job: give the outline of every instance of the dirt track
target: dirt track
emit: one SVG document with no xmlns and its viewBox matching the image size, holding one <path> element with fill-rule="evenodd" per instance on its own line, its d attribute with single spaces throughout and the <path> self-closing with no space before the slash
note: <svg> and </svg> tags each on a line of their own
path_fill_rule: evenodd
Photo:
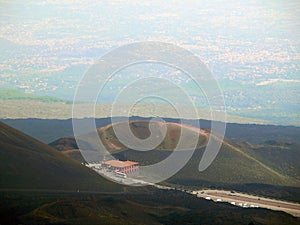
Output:
<svg viewBox="0 0 300 225">
<path fill-rule="evenodd" d="M 217 201 L 217 199 L 222 200 L 222 202 L 227 202 L 232 203 L 233 201 L 236 206 L 239 206 L 239 204 L 244 204 L 241 207 L 246 203 L 247 204 L 245 208 L 249 208 L 252 204 L 252 207 L 257 207 L 270 209 L 279 211 L 283 211 L 297 217 L 300 217 L 300 204 L 296 203 L 282 201 L 278 200 L 255 196 L 239 193 L 236 192 L 232 193 L 230 191 L 216 190 L 201 190 L 196 192 L 197 196 L 203 198 L 210 197 L 212 201 Z"/>
</svg>

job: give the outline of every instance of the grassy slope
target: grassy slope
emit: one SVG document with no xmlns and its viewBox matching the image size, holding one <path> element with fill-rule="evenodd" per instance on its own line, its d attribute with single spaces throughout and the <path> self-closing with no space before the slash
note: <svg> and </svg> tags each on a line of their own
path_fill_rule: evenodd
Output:
<svg viewBox="0 0 300 225">
<path fill-rule="evenodd" d="M 216 183 L 236 184 L 255 183 L 278 185 L 289 186 L 299 186 L 299 182 L 298 182 L 291 178 L 283 175 L 278 172 L 272 168 L 267 166 L 253 157 L 251 157 L 243 152 L 236 151 L 236 149 L 229 145 L 223 144 L 223 145 L 217 157 L 213 162 L 208 169 L 203 172 L 197 171 L 198 165 L 202 154 L 203 148 L 196 151 L 193 157 L 183 170 L 174 176 L 172 179 L 177 180 L 183 179 L 200 180 Z"/>
<path fill-rule="evenodd" d="M 167 131 L 166 136 L 160 145 L 155 149 L 160 150 L 165 150 L 169 151 L 174 149 L 177 145 L 181 134 L 181 129 L 185 129 L 189 135 L 189 139 L 198 140 L 198 147 L 202 146 L 206 144 L 207 139 L 204 135 L 200 134 L 198 129 L 196 128 L 197 132 L 195 132 L 195 128 L 191 127 L 181 127 L 175 123 L 164 123 L 167 127 Z M 112 153 L 116 153 L 123 150 L 127 150 L 127 147 L 122 144 L 116 137 L 114 130 L 110 124 L 104 127 L 103 127 L 98 130 L 99 135 L 106 148 Z M 133 133 L 137 138 L 142 139 L 148 138 L 150 134 L 149 127 L 149 121 L 133 120 L 135 121 L 130 121 L 130 127 Z M 122 129 L 126 124 L 121 122 L 113 126 L 118 126 Z M 187 148 L 192 148 L 186 142 L 185 144 Z M 156 123 L 156 126 L 160 126 L 160 123 Z"/>
<path fill-rule="evenodd" d="M 209 168 L 205 171 L 200 173 L 197 169 L 204 149 L 202 148 L 198 149 L 188 164 L 177 174 L 171 179 L 177 181 L 182 179 L 201 180 L 217 183 L 227 183 L 231 184 L 240 183 L 257 183 L 290 186 L 300 186 L 299 180 L 282 173 L 282 170 L 276 166 L 276 164 L 271 165 L 267 164 L 259 157 L 254 154 L 250 154 L 246 151 L 242 149 L 237 145 L 225 139 L 218 156 Z M 143 165 L 147 165 L 156 163 L 167 157 L 169 153 L 165 153 L 168 147 L 176 145 L 176 142 L 168 134 L 180 128 L 171 124 L 168 128 L 168 132 L 167 137 L 159 147 L 154 151 L 144 152 L 142 153 L 129 150 L 118 141 L 110 125 L 100 129 L 99 133 L 102 140 L 106 145 L 107 148 L 119 158 L 124 160 L 126 159 L 138 161 Z M 147 130 L 138 126 L 130 126 L 134 134 L 143 138 L 147 137 L 149 135 Z M 113 146 L 108 144 L 111 142 L 122 147 L 119 149 L 114 149 Z M 190 130 L 193 136 L 196 130 Z M 218 138 L 215 135 L 214 138 Z M 203 144 L 203 141 L 199 142 Z"/>
<path fill-rule="evenodd" d="M 275 168 L 281 173 L 285 175 L 293 177 L 299 180 L 300 176 L 299 172 L 300 170 L 300 163 L 299 165 L 300 157 L 300 145 L 297 143 L 279 143 L 274 145 L 265 144 L 261 145 L 256 145 L 249 147 L 245 147 L 242 143 L 241 146 L 245 152 L 250 155 L 254 156 L 259 160 L 263 162 L 270 167 Z"/>
<path fill-rule="evenodd" d="M 196 181 L 202 181 L 214 183 L 233 184 L 238 184 L 255 183 L 288 186 L 300 186 L 299 177 L 292 176 L 293 170 L 289 173 L 284 172 L 281 164 L 273 163 L 257 154 L 253 154 L 225 138 L 222 147 L 217 157 L 210 167 L 205 171 L 200 173 L 197 169 L 204 149 L 200 148 L 196 151 L 189 163 L 169 181 L 180 182 L 183 180 L 191 182 Z M 111 125 L 108 125 L 99 129 L 99 134 L 107 149 L 122 161 L 127 159 L 140 162 L 143 165 L 148 165 L 156 163 L 166 158 L 170 154 L 169 150 L 176 146 L 180 132 L 180 127 L 173 123 L 167 123 L 168 131 L 165 139 L 155 150 L 146 152 L 140 152 L 129 150 L 119 142 L 115 135 Z M 149 136 L 148 122 L 143 121 L 131 121 L 131 128 L 134 134 L 140 138 L 145 138 Z M 69 156 L 78 158 L 78 152 L 72 151 L 67 153 Z M 198 145 L 201 146 L 206 140 L 201 134 Z M 195 136 L 196 130 L 189 129 L 191 135 Z M 120 123 L 116 126 L 123 126 L 124 124 Z"/>
<path fill-rule="evenodd" d="M 47 189 L 70 190 L 75 191 L 79 190 L 100 191 L 121 191 L 123 188 L 106 180 L 91 170 L 83 166 L 79 163 L 63 155 L 53 148 L 34 139 L 0 122 L 0 144 L 1 148 L 0 155 L 1 162 L 0 169 L 1 173 L 0 180 L 0 188 L 5 189 Z"/>
<path fill-rule="evenodd" d="M 62 100 L 62 99 L 54 97 L 48 96 L 40 96 L 28 93 L 25 93 L 19 90 L 7 89 L 4 89 L 0 90 L 0 99 L 3 100 L 31 100 L 45 102 L 58 102 L 71 103 L 71 101 Z"/>
</svg>

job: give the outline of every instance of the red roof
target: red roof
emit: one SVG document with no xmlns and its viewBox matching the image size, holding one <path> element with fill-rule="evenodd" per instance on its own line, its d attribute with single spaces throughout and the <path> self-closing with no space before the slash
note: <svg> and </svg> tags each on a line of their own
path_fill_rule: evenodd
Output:
<svg viewBox="0 0 300 225">
<path fill-rule="evenodd" d="M 111 165 L 109 166 L 120 168 L 127 167 L 135 165 L 136 165 L 140 164 L 138 162 L 128 161 L 111 160 L 110 160 L 103 163 L 106 165 Z"/>
</svg>

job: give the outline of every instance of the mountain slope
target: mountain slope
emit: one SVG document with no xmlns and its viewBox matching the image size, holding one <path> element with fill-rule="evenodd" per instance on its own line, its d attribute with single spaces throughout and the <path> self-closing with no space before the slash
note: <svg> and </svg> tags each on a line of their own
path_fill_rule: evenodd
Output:
<svg viewBox="0 0 300 225">
<path fill-rule="evenodd" d="M 122 187 L 108 181 L 103 178 L 88 168 L 85 167 L 79 163 L 63 155 L 53 148 L 36 140 L 25 134 L 2 123 L 0 123 L 0 148 L 1 146 L 0 157 L 1 162 L 0 169 L 0 189 L 50 189 L 75 191 L 79 190 L 94 191 L 110 191 L 108 192 L 122 191 Z"/>
<path fill-rule="evenodd" d="M 116 224 L 120 225 L 127 224 L 146 224 L 150 225 L 157 224 L 195 224 L 226 225 L 239 224 L 274 225 L 283 224 L 296 225 L 300 223 L 299 218 L 296 218 L 283 212 L 273 211 L 265 209 L 246 209 L 228 204 L 224 203 L 214 203 L 180 191 L 152 189 L 147 188 L 133 193 L 126 193 L 121 195 L 86 193 L 50 193 L 32 192 L 28 193 L 20 192 L 0 192 L 0 199 L 2 204 L 0 204 L 0 224 L 28 224 L 32 225 L 49 224 L 73 224 Z"/>
<path fill-rule="evenodd" d="M 75 139 L 73 138 L 61 138 L 57 140 L 50 143 L 49 145 L 56 148 L 57 149 L 61 151 L 71 150 L 74 149 L 78 149 L 78 147 Z"/>
<path fill-rule="evenodd" d="M 168 182 L 198 184 L 199 182 L 211 184 L 247 184 L 251 183 L 299 187 L 300 183 L 296 171 L 292 167 L 287 173 L 283 168 L 290 160 L 285 163 L 271 163 L 272 157 L 265 159 L 265 155 L 259 154 L 253 150 L 248 149 L 252 146 L 246 148 L 233 142 L 226 138 L 223 140 L 223 144 L 218 155 L 209 168 L 203 172 L 198 172 L 198 166 L 203 153 L 205 144 L 209 135 L 209 130 L 204 131 L 190 126 L 180 126 L 180 124 L 167 122 L 167 134 L 164 140 L 155 150 L 149 151 L 136 151 L 126 148 L 118 139 L 115 134 L 111 124 L 105 126 L 98 129 L 99 136 L 106 147 L 116 158 L 123 160 L 130 160 L 137 161 L 144 165 L 154 164 L 166 158 L 171 152 L 170 150 L 175 147 L 180 136 L 180 129 L 188 129 L 190 137 L 199 136 L 198 148 L 195 152 L 193 156 L 185 167 L 173 177 Z M 149 137 L 149 121 L 134 120 L 130 122 L 130 127 L 134 135 L 142 139 Z M 64 152 L 71 157 L 79 160 L 80 153 L 77 149 Z M 126 124 L 121 122 L 116 125 L 122 128 Z M 62 143 L 66 139 L 61 139 L 58 143 Z M 73 141 L 67 140 L 67 146 Z M 57 149 L 64 148 L 58 144 Z M 286 158 L 281 158 L 283 162 Z"/>
<path fill-rule="evenodd" d="M 216 183 L 255 183 L 292 186 L 300 186 L 299 180 L 282 173 L 282 170 L 274 164 L 272 165 L 267 164 L 259 157 L 254 154 L 250 154 L 234 143 L 225 138 L 220 151 L 215 160 L 208 169 L 203 172 L 198 172 L 198 166 L 204 150 L 203 146 L 205 145 L 206 139 L 209 135 L 217 139 L 217 136 L 209 133 L 209 131 L 205 131 L 187 126 L 174 123 L 166 123 L 168 127 L 168 131 L 165 140 L 155 150 L 144 152 L 130 150 L 120 143 L 114 133 L 111 124 L 99 129 L 99 136 L 108 149 L 118 158 L 124 160 L 131 160 L 140 162 L 142 166 L 156 163 L 167 157 L 170 153 L 170 149 L 175 146 L 180 136 L 180 129 L 188 129 L 192 138 L 195 134 L 199 135 L 198 148 L 189 162 L 180 172 L 173 177 L 170 181 L 188 180 L 199 180 Z M 129 124 L 133 134 L 140 138 L 146 138 L 149 134 L 147 127 L 147 121 L 133 121 Z M 124 126 L 125 124 L 119 123 L 118 126 Z M 174 133 L 177 135 L 169 135 Z"/>
<path fill-rule="evenodd" d="M 248 143 L 243 143 L 239 144 L 242 149 L 248 154 L 253 156 L 262 162 L 266 165 L 273 168 L 277 168 L 278 171 L 283 174 L 294 178 L 300 180 L 300 173 L 299 175 L 300 167 L 299 163 L 300 159 L 300 146 L 298 143 L 286 142 L 278 142 L 270 140 L 262 144 L 256 145 L 250 145 L 250 147 Z"/>
<path fill-rule="evenodd" d="M 216 158 L 207 170 L 200 172 L 197 170 L 199 162 L 202 156 L 204 149 L 197 149 L 191 160 L 189 162 L 181 171 L 172 178 L 172 180 L 184 180 L 188 179 L 192 182 L 193 181 L 200 180 L 217 184 L 240 184 L 255 183 L 276 185 L 289 186 L 298 186 L 300 185 L 299 181 L 283 174 L 276 168 L 272 168 L 256 158 L 246 153 L 229 142 L 224 141 L 219 153 Z"/>
<path fill-rule="evenodd" d="M 49 145 L 58 150 L 63 154 L 81 163 L 86 163 L 86 161 L 83 157 L 74 138 L 61 138 L 57 140 L 50 143 Z"/>
<path fill-rule="evenodd" d="M 149 128 L 150 124 L 157 133 L 157 136 L 163 136 L 163 126 L 165 126 L 166 130 L 165 138 L 162 141 L 155 149 L 158 150 L 165 150 L 169 151 L 175 149 L 179 141 L 181 135 L 186 134 L 189 136 L 184 139 L 192 140 L 188 143 L 184 142 L 182 145 L 189 149 L 193 148 L 192 144 L 194 139 L 197 143 L 197 148 L 205 146 L 208 139 L 208 133 L 204 131 L 192 126 L 169 122 L 164 122 L 141 120 L 133 120 L 129 122 L 129 126 L 131 130 L 135 137 L 142 140 L 147 138 L 150 136 L 151 132 Z M 121 122 L 114 124 L 113 128 L 112 124 L 102 127 L 98 129 L 98 133 L 101 140 L 107 149 L 112 153 L 116 153 L 128 149 L 116 136 L 115 131 L 117 128 L 125 137 L 127 132 L 126 128 L 127 126 L 127 122 Z M 128 136 L 128 142 L 130 142 L 130 136 Z"/>
</svg>

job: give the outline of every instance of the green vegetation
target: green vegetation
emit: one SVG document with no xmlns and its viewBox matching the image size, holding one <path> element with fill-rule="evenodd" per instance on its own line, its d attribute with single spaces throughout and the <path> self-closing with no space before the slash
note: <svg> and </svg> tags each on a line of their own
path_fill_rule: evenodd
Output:
<svg viewBox="0 0 300 225">
<path fill-rule="evenodd" d="M 164 125 L 167 128 L 165 137 L 163 141 L 157 146 L 155 150 L 161 150 L 170 151 L 175 149 L 178 144 L 179 138 L 182 133 L 188 136 L 184 139 L 190 142 L 182 144 L 182 150 L 190 149 L 194 149 L 193 143 L 197 143 L 198 148 L 205 145 L 207 141 L 207 137 L 201 133 L 200 134 L 201 130 L 191 126 L 182 126 L 177 123 L 167 123 L 152 122 L 152 126 L 159 130 L 160 130 L 160 127 Z M 114 124 L 114 129 L 111 124 L 108 125 L 99 129 L 98 130 L 99 136 L 107 149 L 109 149 L 111 153 L 116 153 L 125 150 L 129 149 L 121 143 L 116 136 L 114 130 L 116 127 L 124 134 L 128 133 L 126 131 L 127 123 L 119 122 L 121 123 Z M 137 138 L 141 139 L 145 139 L 149 137 L 150 133 L 149 124 L 149 120 L 131 120 L 130 123 L 130 128 L 132 132 Z M 159 135 L 163 136 L 162 132 Z"/>
<path fill-rule="evenodd" d="M 298 163 L 299 155 L 296 150 L 298 145 L 294 145 L 290 144 L 284 147 L 285 149 L 276 149 L 274 145 L 270 147 L 266 146 L 257 149 L 253 149 L 255 145 L 248 143 L 248 145 L 239 145 L 227 139 L 224 140 L 220 151 L 216 158 L 207 170 L 203 172 L 198 172 L 198 166 L 203 154 L 206 141 L 205 136 L 198 133 L 197 130 L 188 128 L 184 126 L 181 129 L 189 129 L 189 135 L 198 137 L 198 147 L 193 156 L 185 167 L 179 172 L 167 181 L 171 184 L 178 183 L 184 184 L 182 181 L 189 181 L 186 183 L 196 183 L 199 181 L 209 184 L 221 185 L 250 184 L 250 183 L 287 186 L 300 187 L 299 176 L 297 170 L 299 167 Z M 121 160 L 128 160 L 137 161 L 144 165 L 152 165 L 159 162 L 168 157 L 172 150 L 176 145 L 180 135 L 180 126 L 174 123 L 166 123 L 168 128 L 166 136 L 162 143 L 154 150 L 145 152 L 135 151 L 127 148 L 117 139 L 111 124 L 98 129 L 99 135 L 106 148 L 117 158 Z M 133 133 L 139 138 L 145 138 L 149 136 L 149 121 L 134 120 L 130 122 L 130 127 Z M 72 158 L 83 161 L 80 156 L 80 152 L 74 150 L 70 150 L 65 153 Z M 66 142 L 67 147 L 73 142 L 69 139 L 61 139 L 57 144 L 56 148 L 61 150 L 62 146 L 58 143 Z M 126 124 L 121 122 L 115 125 L 121 128 Z M 187 151 L 185 148 L 181 151 Z"/>
<path fill-rule="evenodd" d="M 207 187 L 212 186 L 226 187 L 228 185 L 256 183 L 273 185 L 290 186 L 294 186 L 299 187 L 299 181 L 292 177 L 280 173 L 277 167 L 270 167 L 254 158 L 249 157 L 249 156 L 236 151 L 229 146 L 223 145 L 217 157 L 213 162 L 208 169 L 203 172 L 198 172 L 198 166 L 204 150 L 205 148 L 197 149 L 192 157 L 185 167 L 180 171 L 168 180 L 166 182 L 172 185 L 173 184 L 177 183 L 188 186 L 196 184 L 198 185 L 203 184 Z M 166 151 L 157 150 L 145 152 L 138 152 L 131 150 L 126 150 L 113 155 L 122 160 L 131 160 L 140 162 L 143 165 L 150 165 L 159 162 L 167 157 L 170 153 Z"/>
<path fill-rule="evenodd" d="M 194 137 L 198 137 L 198 147 L 193 156 L 185 167 L 167 182 L 173 183 L 173 181 L 180 182 L 180 179 L 200 180 L 208 182 L 228 184 L 239 184 L 256 183 L 286 186 L 300 186 L 300 180 L 294 175 L 297 174 L 296 167 L 288 173 L 284 173 L 282 163 L 278 165 L 275 163 L 271 164 L 268 156 L 265 160 L 254 152 L 251 153 L 240 146 L 232 142 L 227 139 L 223 140 L 223 144 L 217 157 L 210 166 L 203 172 L 198 172 L 198 166 L 203 154 L 206 141 L 205 135 L 201 135 L 197 129 L 194 129 L 174 123 L 166 123 L 168 129 L 166 136 L 162 143 L 154 150 L 145 152 L 139 152 L 128 149 L 121 143 L 115 135 L 114 130 L 110 124 L 99 129 L 99 135 L 102 141 L 114 156 L 120 159 L 137 161 L 144 165 L 151 165 L 159 162 L 166 158 L 172 149 L 176 146 L 180 136 L 180 129 L 188 129 L 189 140 Z M 150 133 L 149 128 L 149 121 L 130 121 L 130 127 L 134 135 L 141 139 L 148 137 Z M 114 125 L 120 128 L 125 127 L 126 123 L 120 123 Z M 214 140 L 219 141 L 216 135 L 211 134 Z M 188 147 L 182 149 L 182 151 L 187 151 Z"/>
<path fill-rule="evenodd" d="M 299 161 L 300 159 L 298 138 L 299 128 L 295 127 L 232 124 L 228 124 L 227 134 L 234 142 L 227 139 L 216 159 L 207 171 L 200 173 L 197 168 L 204 149 L 200 147 L 196 152 L 186 167 L 168 181 L 171 185 L 177 184 L 192 187 L 215 187 L 229 189 L 233 189 L 266 196 L 300 202 L 299 176 Z M 16 127 L 20 127 L 28 133 L 32 134 L 39 138 L 46 140 L 54 140 L 58 137 L 70 137 L 72 133 L 72 125 L 70 120 L 46 120 L 28 119 L 26 120 L 4 120 Z M 124 149 L 115 151 L 115 157 L 124 160 L 129 159 L 139 161 L 143 165 L 148 165 L 160 161 L 169 155 L 172 151 L 158 150 L 145 152 L 141 152 Z M 74 150 L 75 144 L 74 139 L 65 138 L 53 143 L 53 146 L 61 150 L 66 146 L 69 147 L 61 152 L 66 155 L 81 162 L 84 160 L 78 150 Z M 96 119 L 97 127 L 104 127 L 109 128 L 110 118 Z M 176 120 L 167 119 L 165 121 L 176 122 Z M 201 121 L 207 127 L 209 123 Z M 111 129 L 106 129 L 108 135 L 110 133 Z M 142 118 L 134 118 L 134 120 L 139 120 Z M 100 133 L 105 131 L 99 129 Z M 247 140 L 251 142 L 244 142 Z"/>
<path fill-rule="evenodd" d="M 268 141 L 267 143 L 261 144 L 245 147 L 243 142 L 241 145 L 243 151 L 259 160 L 269 167 L 274 168 L 282 174 L 292 177 L 296 179 L 300 180 L 300 173 L 299 175 L 300 167 L 299 163 L 300 159 L 300 153 L 299 151 L 300 147 L 299 143 L 281 143 L 274 141 Z"/>
<path fill-rule="evenodd" d="M 1 90 L 0 91 L 0 99 L 3 100 L 31 100 L 43 102 L 49 102 L 47 103 L 54 102 L 58 102 L 70 104 L 73 101 L 69 101 L 54 97 L 48 96 L 40 96 L 33 94 L 29 93 L 25 93 L 19 90 L 9 89 L 3 89 Z"/>
<path fill-rule="evenodd" d="M 300 224 L 299 219 L 282 212 L 271 211 L 264 209 L 246 209 L 235 207 L 225 203 L 216 204 L 176 190 L 159 190 L 153 187 L 133 188 L 126 188 L 108 181 L 77 162 L 65 156 L 60 152 L 0 122 L 0 143 L 1 149 L 0 154 L 1 164 L 0 169 L 1 173 L 0 186 L 0 224 L 134 224 L 259 224 Z M 249 174 L 244 174 L 259 180 L 259 178 L 268 179 L 275 182 L 290 182 L 286 179 L 280 180 L 281 176 L 256 161 L 246 153 L 241 153 L 242 149 L 229 142 L 223 145 L 220 153 L 221 157 L 216 159 L 207 175 L 199 174 L 195 165 L 199 163 L 199 158 L 202 154 L 204 148 L 199 148 L 188 165 L 179 173 L 167 182 L 189 185 L 187 181 L 194 181 L 204 183 L 210 181 L 215 184 L 222 181 L 222 177 L 236 179 L 240 179 L 239 169 L 244 173 L 246 169 Z M 73 139 L 68 138 L 53 143 L 61 147 L 68 146 L 60 151 L 72 151 L 76 144 Z M 156 157 L 166 156 L 172 151 L 160 150 L 155 150 L 153 157 L 138 157 L 143 164 L 146 160 L 152 160 Z M 233 183 L 227 182 L 227 187 L 231 186 L 233 190 L 246 190 L 248 186 L 237 186 Z M 130 150 L 125 150 L 116 154 L 129 153 L 126 157 L 131 155 Z M 268 186 L 271 192 L 277 193 L 273 186 Z M 284 189 L 278 186 L 278 191 L 283 190 L 290 192 L 288 188 Z M 237 166 L 232 168 L 232 162 L 236 162 Z M 262 191 L 267 191 L 267 188 L 260 186 Z M 267 142 L 274 147 L 274 142 Z M 242 164 L 246 168 L 241 168 Z"/>
</svg>

